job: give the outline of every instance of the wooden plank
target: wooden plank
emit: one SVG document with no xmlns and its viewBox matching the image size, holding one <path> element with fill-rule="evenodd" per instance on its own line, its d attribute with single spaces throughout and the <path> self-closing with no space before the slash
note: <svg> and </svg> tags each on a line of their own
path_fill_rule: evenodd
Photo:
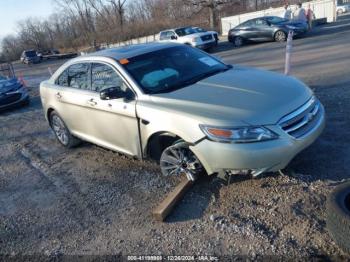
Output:
<svg viewBox="0 0 350 262">
<path fill-rule="evenodd" d="M 179 202 L 188 190 L 193 184 L 194 182 L 189 180 L 185 177 L 176 187 L 172 192 L 167 195 L 167 196 L 152 212 L 155 219 L 162 222 L 169 214 L 172 210 L 176 204 L 178 202 Z"/>
</svg>

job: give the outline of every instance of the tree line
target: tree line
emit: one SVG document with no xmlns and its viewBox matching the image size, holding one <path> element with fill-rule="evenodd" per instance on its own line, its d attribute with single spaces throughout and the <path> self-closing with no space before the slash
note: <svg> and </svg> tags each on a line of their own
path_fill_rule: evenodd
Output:
<svg viewBox="0 0 350 262">
<path fill-rule="evenodd" d="M 1 42 L 0 60 L 9 61 L 18 60 L 22 50 L 29 49 L 43 50 L 50 49 L 58 49 L 64 52 L 69 51 L 76 51 L 103 43 L 107 44 L 114 43 L 148 35 L 156 34 L 164 29 L 187 25 L 199 26 L 208 29 L 220 30 L 220 18 L 246 12 L 284 5 L 285 0 L 183 0 L 52 0 L 57 9 L 55 13 L 45 19 L 29 18 L 19 21 L 17 25 L 17 33 L 4 37 Z M 290 0 L 291 4 L 299 1 Z"/>
</svg>

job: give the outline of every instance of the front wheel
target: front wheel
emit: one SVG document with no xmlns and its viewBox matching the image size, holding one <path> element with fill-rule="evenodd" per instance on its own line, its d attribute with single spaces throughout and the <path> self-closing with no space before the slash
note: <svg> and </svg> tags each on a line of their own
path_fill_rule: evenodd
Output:
<svg viewBox="0 0 350 262">
<path fill-rule="evenodd" d="M 287 38 L 287 34 L 285 32 L 281 31 L 277 31 L 275 34 L 274 39 L 276 42 L 285 42 Z"/>
<path fill-rule="evenodd" d="M 203 172 L 203 167 L 199 160 L 189 148 L 189 144 L 181 140 L 179 140 L 164 150 L 161 155 L 160 162 L 161 171 L 164 176 L 177 176 L 185 174 L 189 180 L 194 181 L 197 177 L 199 175 Z"/>
<path fill-rule="evenodd" d="M 69 131 L 64 122 L 58 114 L 55 111 L 50 114 L 50 123 L 51 127 L 54 132 L 57 139 L 62 145 L 68 148 L 71 148 L 77 146 L 80 142 L 80 140 L 71 135 L 70 131 Z"/>
</svg>

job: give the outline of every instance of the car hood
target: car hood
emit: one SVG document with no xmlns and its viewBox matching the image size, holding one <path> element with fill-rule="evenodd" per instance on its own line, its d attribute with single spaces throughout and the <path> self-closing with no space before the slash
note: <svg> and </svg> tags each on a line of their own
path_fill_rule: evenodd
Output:
<svg viewBox="0 0 350 262">
<path fill-rule="evenodd" d="M 10 79 L 0 80 L 0 94 L 9 92 L 13 90 L 15 90 L 19 88 L 20 84 L 16 78 L 14 78 Z"/>
<path fill-rule="evenodd" d="M 177 111 L 183 115 L 189 115 L 203 124 L 238 125 L 264 125 L 275 124 L 284 116 L 306 103 L 312 97 L 312 92 L 305 84 L 294 78 L 271 72 L 244 67 L 236 67 L 225 72 L 217 74 L 190 86 L 168 93 L 152 95 L 152 99 L 153 103 L 163 107 L 166 110 Z"/>
</svg>

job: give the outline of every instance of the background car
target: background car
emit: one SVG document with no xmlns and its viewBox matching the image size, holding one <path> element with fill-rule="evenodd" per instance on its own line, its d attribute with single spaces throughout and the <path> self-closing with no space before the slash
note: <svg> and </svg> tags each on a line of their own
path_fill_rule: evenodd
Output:
<svg viewBox="0 0 350 262">
<path fill-rule="evenodd" d="M 337 5 L 336 9 L 337 13 L 337 14 L 341 14 L 346 13 L 350 11 L 350 4 L 344 4 L 342 5 Z"/>
<path fill-rule="evenodd" d="M 29 96 L 27 90 L 20 81 L 16 78 L 11 64 L 2 64 L 0 67 L 0 111 L 1 111 L 17 106 L 24 105 L 29 103 Z"/>
<path fill-rule="evenodd" d="M 27 50 L 23 51 L 21 56 L 20 58 L 21 62 L 26 64 L 35 63 L 39 63 L 41 60 L 41 58 L 36 51 L 37 50 Z"/>
<path fill-rule="evenodd" d="M 205 50 L 209 49 L 217 45 L 218 41 L 218 33 L 213 31 L 209 32 L 201 28 L 197 27 L 184 27 L 180 28 L 172 29 L 160 32 L 159 37 L 159 41 L 168 41 L 181 43 Z"/>
<path fill-rule="evenodd" d="M 228 40 L 236 46 L 240 46 L 244 44 L 244 42 L 249 41 L 261 42 L 264 41 L 274 41 L 281 42 L 286 41 L 289 31 L 293 31 L 295 36 L 304 34 L 308 31 L 308 27 L 306 23 L 295 21 L 291 21 L 275 16 L 267 16 L 249 20 L 241 24 L 230 30 L 228 36 Z"/>
</svg>

